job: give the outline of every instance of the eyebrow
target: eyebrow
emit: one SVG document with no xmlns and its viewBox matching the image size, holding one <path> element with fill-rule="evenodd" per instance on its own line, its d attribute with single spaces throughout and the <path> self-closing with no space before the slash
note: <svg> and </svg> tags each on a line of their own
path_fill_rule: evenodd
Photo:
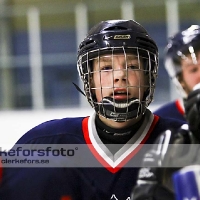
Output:
<svg viewBox="0 0 200 200">
<path fill-rule="evenodd" d="M 98 62 L 100 58 L 101 61 L 107 62 L 111 62 L 112 61 L 112 57 L 114 57 L 111 55 L 107 56 L 103 56 L 101 57 L 100 55 L 99 59 L 97 58 L 96 57 L 95 62 Z M 136 60 L 138 60 L 138 57 L 134 55 L 127 55 L 127 57 L 126 55 L 127 61 Z M 113 56 L 117 56 L 118 55 L 116 55 Z"/>
</svg>

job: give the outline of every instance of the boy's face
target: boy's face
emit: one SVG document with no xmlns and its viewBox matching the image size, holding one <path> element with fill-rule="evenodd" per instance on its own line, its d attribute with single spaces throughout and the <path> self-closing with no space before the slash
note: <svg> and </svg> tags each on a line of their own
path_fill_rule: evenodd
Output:
<svg viewBox="0 0 200 200">
<path fill-rule="evenodd" d="M 181 60 L 182 72 L 182 79 L 181 84 L 188 95 L 192 91 L 193 87 L 197 84 L 200 83 L 200 52 L 196 52 L 198 53 L 192 55 L 192 54 L 187 56 L 183 59 Z"/>
<path fill-rule="evenodd" d="M 140 59 L 134 55 L 130 54 L 116 54 L 112 55 L 105 55 L 95 59 L 93 63 L 92 90 L 95 94 L 98 102 L 102 101 L 103 97 L 110 97 L 116 100 L 126 100 L 132 98 L 137 98 L 141 100 L 147 87 L 147 84 L 145 84 L 144 71 L 143 69 L 144 67 Z"/>
</svg>

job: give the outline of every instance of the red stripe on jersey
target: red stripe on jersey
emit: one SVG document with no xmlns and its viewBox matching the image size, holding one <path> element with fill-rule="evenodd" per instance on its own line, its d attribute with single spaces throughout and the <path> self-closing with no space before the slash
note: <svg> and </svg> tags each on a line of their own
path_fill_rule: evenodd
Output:
<svg viewBox="0 0 200 200">
<path fill-rule="evenodd" d="M 101 157 L 92 144 L 92 143 L 89 137 L 88 124 L 89 117 L 85 118 L 84 118 L 82 123 L 82 127 L 84 135 L 85 140 L 87 145 L 88 145 L 88 147 L 92 153 L 101 164 L 108 169 L 109 168 L 110 168 L 109 164 Z"/>
<path fill-rule="evenodd" d="M 69 196 L 62 196 L 60 200 L 71 200 L 73 199 Z"/>
<path fill-rule="evenodd" d="M 88 120 L 89 120 L 89 117 L 84 118 L 82 122 L 82 130 L 83 130 L 84 138 L 87 135 L 89 136 L 89 132 L 88 132 Z M 88 144 L 89 141 L 88 140 L 86 140 L 86 137 L 85 140 L 86 140 L 86 142 Z M 91 142 L 91 141 L 90 141 Z M 91 144 L 91 143 L 90 143 Z"/>
<path fill-rule="evenodd" d="M 101 164 L 111 172 L 114 173 L 118 172 L 130 159 L 136 155 L 145 143 L 149 137 L 151 133 L 154 129 L 154 128 L 157 123 L 159 119 L 160 118 L 156 115 L 154 115 L 154 118 L 152 123 L 146 135 L 138 146 L 117 166 L 115 167 L 114 168 L 109 165 L 101 156 L 96 150 L 92 144 L 92 143 L 89 136 L 88 125 L 88 119 L 90 118 L 86 118 L 83 120 L 82 129 L 83 127 L 84 137 L 86 142 L 89 148 L 92 153 Z"/>
<path fill-rule="evenodd" d="M 183 116 L 185 112 L 183 107 L 180 101 L 181 100 L 176 100 L 175 103 L 176 106 L 178 111 L 179 111 Z"/>
<path fill-rule="evenodd" d="M 154 128 L 157 123 L 159 119 L 159 116 L 155 115 L 154 114 L 154 119 L 146 135 L 138 146 L 124 159 L 117 167 L 119 167 L 119 169 L 117 171 L 123 167 L 131 158 L 135 156 L 146 142 L 150 135 L 154 129 Z"/>
</svg>

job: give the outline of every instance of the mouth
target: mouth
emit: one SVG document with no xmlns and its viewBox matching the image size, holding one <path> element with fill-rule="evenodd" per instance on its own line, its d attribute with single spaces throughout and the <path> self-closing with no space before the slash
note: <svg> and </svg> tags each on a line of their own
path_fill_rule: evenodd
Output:
<svg viewBox="0 0 200 200">
<path fill-rule="evenodd" d="M 115 91 L 114 89 L 114 94 L 112 94 L 113 98 L 118 100 L 122 100 L 126 99 L 130 97 L 130 93 L 125 89 L 116 89 Z"/>
<path fill-rule="evenodd" d="M 111 97 L 107 97 L 103 98 L 103 99 L 101 103 L 105 106 L 114 106 L 116 110 L 117 109 L 127 109 L 127 107 L 131 106 L 132 104 L 136 105 L 134 104 L 139 104 L 139 100 L 135 98 L 132 98 L 124 100 L 119 100 L 115 99 L 115 100 Z M 121 112 L 123 110 L 117 110 Z M 124 111 L 125 113 L 125 110 Z"/>
</svg>

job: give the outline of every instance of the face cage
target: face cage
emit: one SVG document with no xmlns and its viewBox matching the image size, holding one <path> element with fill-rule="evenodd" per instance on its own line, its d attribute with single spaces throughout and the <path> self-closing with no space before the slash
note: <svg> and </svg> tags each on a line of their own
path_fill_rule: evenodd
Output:
<svg viewBox="0 0 200 200">
<path fill-rule="evenodd" d="M 82 80 L 84 85 L 84 89 L 87 99 L 90 104 L 95 110 L 96 112 L 106 118 L 116 121 L 128 121 L 129 119 L 136 118 L 145 112 L 146 108 L 152 102 L 154 95 L 155 85 L 155 81 L 157 77 L 158 68 L 158 64 L 157 55 L 152 53 L 147 50 L 135 47 L 130 48 L 118 47 L 107 47 L 92 51 L 91 51 L 79 57 L 77 64 L 79 74 Z M 109 87 L 100 86 L 99 88 L 91 86 L 91 82 L 94 73 L 99 73 L 101 83 L 101 75 L 100 64 L 98 64 L 98 70 L 93 71 L 92 62 L 93 64 L 94 60 L 100 61 L 102 57 L 110 56 L 112 64 L 115 56 L 120 54 L 124 55 L 125 63 L 124 69 L 122 69 L 126 71 L 126 84 L 127 98 L 128 96 L 128 88 L 138 88 L 139 98 L 134 98 L 130 99 L 126 98 L 126 100 L 122 102 L 118 102 L 114 99 L 108 99 L 105 101 L 97 102 L 96 97 L 92 91 L 96 90 L 100 90 L 103 100 L 103 89 L 111 89 L 114 97 L 116 87 L 114 87 L 114 78 L 112 85 Z M 128 73 L 129 72 L 127 58 L 130 54 L 135 56 L 137 59 L 139 64 L 138 69 L 133 69 L 133 71 L 143 71 L 145 79 L 147 79 L 145 85 L 141 85 L 139 78 L 139 85 L 129 86 L 127 81 Z M 110 100 L 113 101 L 113 115 L 112 112 L 110 118 L 106 113 L 106 105 Z M 134 116 L 129 113 L 131 113 L 131 109 L 135 109 L 134 106 L 130 106 L 131 104 L 135 104 L 137 108 L 136 114 Z M 112 71 L 112 77 L 114 77 L 113 73 L 120 70 L 114 69 L 112 65 L 112 69 L 107 71 Z M 143 98 L 141 98 L 141 88 L 143 88 L 144 92 Z M 104 110 L 100 112 L 100 106 Z M 143 61 L 143 66 L 142 68 L 141 61 Z"/>
<path fill-rule="evenodd" d="M 175 64 L 172 59 L 171 57 L 167 58 L 166 58 L 165 62 L 165 66 L 166 70 L 172 81 L 175 86 L 178 93 L 182 98 L 186 98 L 187 96 L 187 95 L 179 81 L 179 76 L 180 76 L 182 72 L 182 68 L 181 68 L 180 64 Z"/>
<path fill-rule="evenodd" d="M 188 95 L 182 86 L 179 80 L 179 75 L 180 77 L 182 72 L 181 59 L 184 60 L 188 59 L 189 56 L 191 56 L 192 62 L 195 65 L 199 64 L 198 63 L 198 57 L 196 54 L 196 53 L 200 53 L 200 46 L 196 46 L 196 50 L 194 46 L 188 46 L 187 50 L 185 47 L 184 51 L 187 52 L 184 54 L 183 52 L 179 51 L 177 52 L 177 56 L 176 60 L 179 60 L 179 63 L 176 63 L 174 62 L 172 57 L 171 56 L 167 58 L 166 59 L 165 63 L 165 67 L 174 84 L 176 87 L 177 91 L 180 95 L 183 98 L 187 98 Z"/>
</svg>

